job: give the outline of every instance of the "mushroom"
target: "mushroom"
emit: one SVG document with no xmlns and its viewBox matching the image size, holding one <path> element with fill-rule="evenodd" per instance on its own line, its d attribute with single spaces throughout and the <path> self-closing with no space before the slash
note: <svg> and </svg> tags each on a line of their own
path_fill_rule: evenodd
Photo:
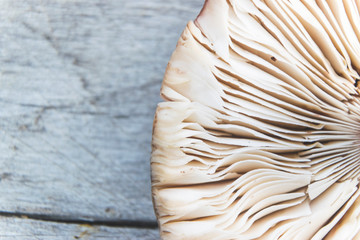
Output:
<svg viewBox="0 0 360 240">
<path fill-rule="evenodd" d="M 360 0 L 207 0 L 200 14 L 194 22 L 190 21 L 182 34 L 166 70 L 161 91 L 164 101 L 158 105 L 154 122 L 152 160 L 152 189 L 154 206 L 163 239 L 209 239 L 213 240 L 254 239 L 300 239 L 360 239 L 360 100 L 359 96 L 360 50 Z"/>
</svg>

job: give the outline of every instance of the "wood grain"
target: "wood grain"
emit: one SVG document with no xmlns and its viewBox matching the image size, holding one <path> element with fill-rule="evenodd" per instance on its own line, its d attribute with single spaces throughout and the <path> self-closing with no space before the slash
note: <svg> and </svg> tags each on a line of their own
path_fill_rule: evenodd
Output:
<svg viewBox="0 0 360 240">
<path fill-rule="evenodd" d="M 0 229 L 6 229 L 6 231 L 0 231 L 0 239 L 5 240 L 61 240 L 65 239 L 70 240 L 72 239 L 87 240 L 109 239 L 114 240 L 152 240 L 159 239 L 158 234 L 156 229 L 147 229 L 125 228 L 119 228 L 100 226 L 96 226 L 73 224 L 68 224 L 48 222 L 17 218 L 0 218 Z"/>
<path fill-rule="evenodd" d="M 153 115 L 159 98 L 159 91 L 166 64 L 187 21 L 195 18 L 204 0 L 139 0 L 135 1 L 121 0 L 26 0 L 20 1 L 0 0 L 0 200 L 0 211 L 13 213 L 28 214 L 38 213 L 73 218 L 155 221 L 150 192 L 150 147 Z M 27 230 L 25 222 L 14 218 L 14 223 L 24 225 L 25 234 Z M 0 226 L 0 233 L 6 236 L 7 230 Z M 2 220 L 1 224 L 8 224 L 8 220 Z"/>
</svg>

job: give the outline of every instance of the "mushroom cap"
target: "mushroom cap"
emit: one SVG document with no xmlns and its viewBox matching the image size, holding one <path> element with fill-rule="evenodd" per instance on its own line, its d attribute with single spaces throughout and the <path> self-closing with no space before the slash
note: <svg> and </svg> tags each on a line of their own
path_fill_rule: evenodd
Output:
<svg viewBox="0 0 360 240">
<path fill-rule="evenodd" d="M 158 105 L 154 122 L 151 165 L 152 171 L 152 189 L 154 206 L 163 239 L 210 239 L 214 240 L 279 239 L 360 239 L 360 192 L 359 188 L 360 166 L 360 94 L 358 87 L 360 67 L 360 0 L 207 0 L 200 14 L 194 22 L 190 21 L 180 38 L 166 70 L 161 91 L 164 101 Z"/>
</svg>

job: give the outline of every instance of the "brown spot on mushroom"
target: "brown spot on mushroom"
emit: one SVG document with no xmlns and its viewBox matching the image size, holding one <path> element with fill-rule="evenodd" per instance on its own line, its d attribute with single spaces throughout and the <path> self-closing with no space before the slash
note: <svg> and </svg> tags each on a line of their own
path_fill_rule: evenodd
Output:
<svg viewBox="0 0 360 240">
<path fill-rule="evenodd" d="M 358 86 L 358 82 L 359 84 L 360 79 L 355 79 L 354 85 L 357 89 Z"/>
</svg>

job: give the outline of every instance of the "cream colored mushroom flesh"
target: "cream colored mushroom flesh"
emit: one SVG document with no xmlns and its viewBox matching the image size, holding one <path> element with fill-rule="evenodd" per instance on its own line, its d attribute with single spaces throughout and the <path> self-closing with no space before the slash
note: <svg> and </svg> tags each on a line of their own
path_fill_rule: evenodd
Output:
<svg viewBox="0 0 360 240">
<path fill-rule="evenodd" d="M 151 158 L 153 199 L 162 239 L 216 240 L 279 239 L 288 240 L 325 239 L 340 240 L 360 239 L 360 79 L 360 0 L 207 0 L 197 19 L 188 23 L 168 64 L 161 91 L 164 101 L 158 105 L 154 122 L 152 160 Z"/>
</svg>

